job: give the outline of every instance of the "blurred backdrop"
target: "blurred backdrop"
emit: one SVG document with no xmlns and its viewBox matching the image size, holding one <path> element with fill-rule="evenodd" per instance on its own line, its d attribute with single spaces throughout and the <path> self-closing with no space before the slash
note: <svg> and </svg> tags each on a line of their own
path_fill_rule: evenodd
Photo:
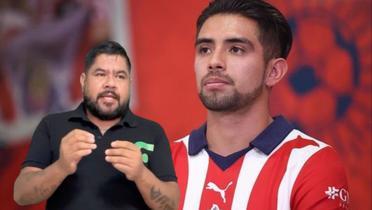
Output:
<svg viewBox="0 0 372 210">
<path fill-rule="evenodd" d="M 118 0 L 0 0 L 0 7 L 0 210 L 42 209 L 43 204 L 20 208 L 14 202 L 12 196 L 13 184 L 25 157 L 33 130 L 45 114 L 63 111 L 75 108 L 81 99 L 79 76 L 83 69 L 83 59 L 87 51 L 93 44 L 106 39 L 112 39 L 121 43 L 128 51 L 134 65 L 134 84 L 131 107 L 136 113 L 159 122 L 165 129 L 170 141 L 180 138 L 201 124 L 205 117 L 205 112 L 197 96 L 193 66 L 195 23 L 201 9 L 207 5 L 208 0 L 180 0 L 176 1 L 164 0 L 151 1 L 139 0 L 126 1 Z M 371 0 L 271 0 L 287 17 L 294 32 L 294 46 L 289 58 L 290 70 L 284 81 L 274 88 L 271 104 L 273 114 L 282 114 L 288 117 L 297 127 L 330 144 L 338 151 L 346 166 L 350 187 L 352 209 L 371 209 L 371 32 Z"/>
</svg>

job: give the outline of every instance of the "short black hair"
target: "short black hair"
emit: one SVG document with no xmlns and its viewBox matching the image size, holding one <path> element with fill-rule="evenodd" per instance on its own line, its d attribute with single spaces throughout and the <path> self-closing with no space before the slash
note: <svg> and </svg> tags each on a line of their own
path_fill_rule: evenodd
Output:
<svg viewBox="0 0 372 210">
<path fill-rule="evenodd" d="M 259 29 L 259 40 L 264 49 L 264 58 L 266 62 L 272 58 L 282 57 L 283 58 L 287 58 L 292 45 L 292 33 L 288 22 L 282 13 L 276 8 L 270 4 L 262 0 L 214 0 L 204 9 L 198 18 L 197 23 L 197 31 L 196 35 L 198 35 L 202 26 L 209 17 L 219 14 L 237 14 L 257 22 Z"/>
<path fill-rule="evenodd" d="M 118 55 L 122 56 L 126 59 L 128 66 L 128 70 L 130 74 L 131 70 L 131 63 L 126 51 L 120 44 L 114 41 L 109 40 L 100 43 L 96 45 L 92 48 L 90 50 L 87 54 L 85 58 L 85 72 L 89 71 L 88 70 L 94 62 L 96 57 L 101 54 Z"/>
</svg>

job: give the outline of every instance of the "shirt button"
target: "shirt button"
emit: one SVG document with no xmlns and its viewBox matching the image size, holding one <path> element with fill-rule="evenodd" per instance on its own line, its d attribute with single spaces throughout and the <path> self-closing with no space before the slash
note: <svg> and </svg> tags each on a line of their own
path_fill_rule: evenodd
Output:
<svg viewBox="0 0 372 210">
<path fill-rule="evenodd" d="M 96 139 L 100 140 L 101 138 L 102 140 L 102 136 L 101 135 L 97 135 Z"/>
</svg>

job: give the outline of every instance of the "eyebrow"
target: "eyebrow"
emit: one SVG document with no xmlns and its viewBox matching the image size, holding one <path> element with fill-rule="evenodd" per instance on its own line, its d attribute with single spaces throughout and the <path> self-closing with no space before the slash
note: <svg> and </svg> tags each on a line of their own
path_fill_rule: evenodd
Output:
<svg viewBox="0 0 372 210">
<path fill-rule="evenodd" d="M 203 43 L 214 43 L 214 41 L 212 39 L 208 38 L 198 38 L 195 42 L 195 46 L 199 45 Z"/>
<path fill-rule="evenodd" d="M 102 71 L 106 72 L 106 70 L 101 68 L 95 68 L 97 69 L 93 69 L 92 72 L 95 72 Z"/>
<path fill-rule="evenodd" d="M 130 73 L 124 70 L 118 70 L 113 72 L 116 74 L 120 74 L 122 73 L 126 75 L 127 75 Z M 107 72 L 107 70 L 100 68 L 96 68 L 96 70 L 95 68 L 93 72 L 101 71 L 106 72 Z"/>
<path fill-rule="evenodd" d="M 120 70 L 113 72 L 116 74 L 125 74 L 126 76 L 130 74 L 130 73 L 124 70 Z"/>
<path fill-rule="evenodd" d="M 248 45 L 250 48 L 254 48 L 254 47 L 253 43 L 249 40 L 245 38 L 229 38 L 224 40 L 225 44 L 226 43 L 234 44 L 232 43 L 239 43 Z M 209 44 L 207 43 L 212 43 L 216 42 L 212 39 L 208 38 L 200 38 L 196 40 L 195 45 L 196 46 L 197 46 L 204 43 Z"/>
</svg>

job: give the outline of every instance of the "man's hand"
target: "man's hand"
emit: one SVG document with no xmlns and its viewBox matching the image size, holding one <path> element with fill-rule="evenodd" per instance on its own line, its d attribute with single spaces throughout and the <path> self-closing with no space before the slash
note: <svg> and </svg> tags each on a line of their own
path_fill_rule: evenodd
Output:
<svg viewBox="0 0 372 210">
<path fill-rule="evenodd" d="M 106 157 L 106 161 L 110 162 L 115 168 L 125 174 L 128 180 L 134 181 L 139 178 L 142 174 L 145 167 L 142 161 L 140 148 L 139 148 L 134 144 L 128 141 L 119 141 L 119 140 L 111 143 L 112 148 L 105 150 Z"/>
<path fill-rule="evenodd" d="M 75 173 L 78 164 L 82 157 L 86 156 L 92 153 L 92 150 L 97 147 L 95 143 L 94 136 L 90 133 L 86 131 L 78 129 L 74 129 L 62 138 L 60 145 L 60 153 L 59 158 L 56 163 L 64 171 L 68 174 L 72 174 Z"/>
</svg>

